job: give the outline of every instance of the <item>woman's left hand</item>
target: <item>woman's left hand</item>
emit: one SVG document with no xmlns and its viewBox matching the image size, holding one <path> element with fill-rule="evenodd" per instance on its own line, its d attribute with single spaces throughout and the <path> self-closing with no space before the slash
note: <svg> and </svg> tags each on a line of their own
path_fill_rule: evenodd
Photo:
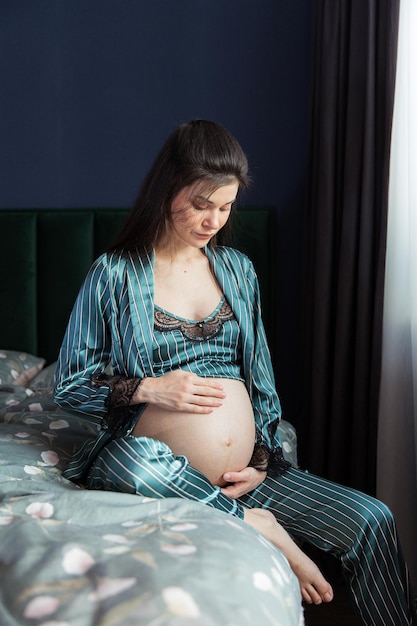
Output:
<svg viewBox="0 0 417 626">
<path fill-rule="evenodd" d="M 238 498 L 243 495 L 250 492 L 261 484 L 266 476 L 266 472 L 260 471 L 252 467 L 248 467 L 238 472 L 228 472 L 223 475 L 224 480 L 231 484 L 221 488 L 222 493 L 234 499 Z"/>
</svg>

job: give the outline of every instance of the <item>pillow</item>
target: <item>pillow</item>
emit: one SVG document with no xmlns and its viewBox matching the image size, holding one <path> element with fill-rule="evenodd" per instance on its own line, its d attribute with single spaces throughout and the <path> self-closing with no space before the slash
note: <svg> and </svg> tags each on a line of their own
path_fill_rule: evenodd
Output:
<svg viewBox="0 0 417 626">
<path fill-rule="evenodd" d="M 283 455 L 285 459 L 291 463 L 294 467 L 298 467 L 297 444 L 297 434 L 293 425 L 289 422 L 283 419 L 281 419 L 278 426 L 278 433 L 280 437 L 282 446 Z"/>
<path fill-rule="evenodd" d="M 0 384 L 12 384 L 27 387 L 32 379 L 38 374 L 45 364 L 46 360 L 40 357 L 37 357 L 24 352 L 8 350 L 0 350 Z"/>
<path fill-rule="evenodd" d="M 54 377 L 57 364 L 58 363 L 54 362 L 44 368 L 31 380 L 30 385 L 30 389 L 50 389 L 54 387 Z"/>
<path fill-rule="evenodd" d="M 33 390 L 10 383 L 8 384 L 0 384 L 0 416 L 3 417 L 4 413 L 16 408 L 16 410 L 21 410 L 21 402 L 23 402 L 33 395 Z"/>
</svg>

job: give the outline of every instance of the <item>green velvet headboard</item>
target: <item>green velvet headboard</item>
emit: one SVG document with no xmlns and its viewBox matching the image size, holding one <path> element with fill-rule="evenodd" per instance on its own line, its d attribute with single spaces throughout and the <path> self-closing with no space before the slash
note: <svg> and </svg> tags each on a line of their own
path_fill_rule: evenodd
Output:
<svg viewBox="0 0 417 626">
<path fill-rule="evenodd" d="M 86 273 L 93 260 L 105 249 L 119 227 L 127 212 L 123 209 L 32 209 L 28 210 L 0 210 L 0 349 L 20 350 L 43 357 L 49 362 L 56 360 L 70 312 L 79 289 Z M 270 209 L 246 209 L 238 209 L 235 246 L 248 254 L 254 263 L 260 280 L 265 323 L 268 329 L 271 323 L 271 308 L 273 299 L 272 262 L 272 213 Z"/>
</svg>

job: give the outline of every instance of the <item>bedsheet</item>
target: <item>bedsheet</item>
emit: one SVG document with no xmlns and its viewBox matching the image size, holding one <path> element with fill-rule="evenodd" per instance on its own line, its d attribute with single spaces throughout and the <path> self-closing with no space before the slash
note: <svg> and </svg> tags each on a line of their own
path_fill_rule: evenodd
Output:
<svg viewBox="0 0 417 626">
<path fill-rule="evenodd" d="M 298 583 L 283 555 L 258 533 L 238 519 L 201 504 L 174 498 L 155 500 L 129 494 L 85 490 L 64 479 L 61 472 L 74 449 L 97 428 L 96 424 L 58 409 L 52 401 L 52 391 L 41 378 L 31 388 L 3 382 L 0 388 L 0 625 L 67 626 L 201 626 L 298 626 L 304 623 Z"/>
</svg>

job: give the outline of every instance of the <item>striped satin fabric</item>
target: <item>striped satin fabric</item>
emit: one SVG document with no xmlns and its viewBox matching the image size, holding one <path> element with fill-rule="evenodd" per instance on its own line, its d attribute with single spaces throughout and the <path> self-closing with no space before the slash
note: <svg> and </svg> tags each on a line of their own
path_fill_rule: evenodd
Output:
<svg viewBox="0 0 417 626">
<path fill-rule="evenodd" d="M 278 521 L 294 536 L 332 554 L 340 560 L 342 569 L 359 623 L 368 626 L 415 626 L 417 622 L 415 602 L 407 568 L 402 555 L 394 519 L 388 507 L 375 498 L 295 468 L 291 468 L 283 475 L 278 477 L 268 476 L 258 488 L 238 500 L 243 506 L 265 508 L 273 512 Z"/>
<path fill-rule="evenodd" d="M 227 304 L 223 296 L 214 312 L 204 320 L 187 320 L 171 314 L 159 307 L 154 307 L 164 313 L 164 317 L 169 321 L 163 330 L 154 330 L 155 344 L 153 354 L 154 372 L 156 376 L 178 369 L 188 370 L 202 377 L 228 378 L 244 381 L 241 371 L 240 364 L 242 360 L 240 341 L 240 329 L 232 313 L 230 318 L 225 320 L 219 319 L 218 312 Z M 211 325 L 212 323 L 216 334 L 206 339 L 191 339 L 190 335 L 194 334 L 192 329 Z M 177 328 L 171 330 L 177 321 Z"/>
<path fill-rule="evenodd" d="M 64 409 L 95 417 L 99 424 L 106 413 L 106 402 L 109 392 L 108 386 L 93 387 L 90 376 L 103 372 L 110 363 L 115 374 L 133 377 L 155 376 L 154 351 L 156 343 L 154 332 L 154 280 L 153 275 L 154 255 L 129 254 L 125 256 L 114 253 L 99 257 L 89 271 L 74 306 L 59 354 L 56 377 L 55 402 Z M 254 411 L 258 443 L 264 443 L 273 450 L 281 445 L 275 428 L 281 416 L 281 406 L 276 392 L 273 370 L 262 321 L 258 280 L 252 262 L 239 251 L 224 246 L 212 251 L 206 248 L 206 254 L 223 293 L 232 310 L 239 327 L 241 356 L 240 375 L 245 381 Z"/>
<path fill-rule="evenodd" d="M 198 348 L 188 343 L 181 357 L 175 350 L 184 343 L 180 333 L 157 337 L 154 328 L 153 277 L 153 255 L 103 255 L 94 263 L 83 284 L 71 315 L 58 360 L 55 400 L 62 408 L 96 417 L 99 424 L 106 413 L 107 386 L 93 387 L 90 381 L 91 375 L 102 372 L 110 362 L 115 373 L 133 377 L 155 376 L 182 359 L 183 365 Z M 235 320 L 225 321 L 221 333 L 200 347 L 200 354 L 193 367 L 208 369 L 207 351 L 212 350 L 212 358 L 222 349 L 229 364 L 212 370 L 217 375 L 222 374 L 245 380 L 254 410 L 257 440 L 275 451 L 281 445 L 275 430 L 281 413 L 261 315 L 258 281 L 252 264 L 244 254 L 229 248 L 218 248 L 214 253 L 205 250 L 225 298 L 232 310 Z M 129 436 L 133 423 L 128 423 L 125 435 L 113 439 L 103 430 L 97 438 L 88 440 L 71 460 L 64 475 L 76 482 L 84 482 L 88 487 L 135 492 L 152 497 L 178 496 L 198 500 L 243 518 L 243 507 L 236 501 L 225 495 L 199 472 L 192 468 L 185 457 L 174 457 L 167 445 L 148 438 Z M 161 353 L 162 340 L 170 346 Z"/>
<path fill-rule="evenodd" d="M 387 507 L 370 497 L 292 467 L 281 476 L 268 475 L 258 488 L 236 501 L 225 495 L 190 465 L 185 457 L 175 457 L 166 444 L 144 437 L 132 437 L 128 428 L 124 436 L 114 438 L 105 430 L 86 442 L 70 462 L 64 476 L 91 488 L 125 491 L 151 497 L 181 497 L 196 500 L 242 518 L 246 507 L 268 508 L 290 533 L 333 554 L 340 560 L 360 624 L 367 626 L 409 626 L 416 623 L 407 570 L 402 558 L 393 518 Z M 59 357 L 57 371 L 56 402 L 65 409 L 95 417 L 99 425 L 106 412 L 105 403 L 109 392 L 108 387 L 92 387 L 90 377 L 111 364 L 115 373 L 131 377 L 156 376 L 166 367 L 173 367 L 186 357 L 187 349 L 181 355 L 174 354 L 181 341 L 179 334 L 157 338 L 154 329 L 153 282 L 153 255 L 102 255 L 94 264 L 88 274 L 72 312 Z M 239 368 L 228 373 L 244 377 L 254 410 L 258 442 L 274 450 L 281 445 L 274 430 L 281 413 L 261 316 L 258 283 L 252 264 L 246 256 L 230 248 L 218 248 L 214 252 L 206 251 L 214 273 L 237 322 L 227 322 L 217 340 L 217 350 L 228 345 L 227 358 L 230 364 L 240 360 Z M 235 353 L 232 344 L 238 327 L 240 351 Z M 162 350 L 162 339 L 170 345 Z"/>
</svg>

